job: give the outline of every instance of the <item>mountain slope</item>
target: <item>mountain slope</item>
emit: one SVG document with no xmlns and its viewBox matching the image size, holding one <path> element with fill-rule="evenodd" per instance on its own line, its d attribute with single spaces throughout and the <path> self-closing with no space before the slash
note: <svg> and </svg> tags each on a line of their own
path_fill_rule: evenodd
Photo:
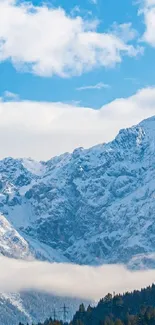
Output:
<svg viewBox="0 0 155 325">
<path fill-rule="evenodd" d="M 18 159 L 6 158 L 0 162 L 0 252 L 5 255 L 20 258 L 35 258 L 52 261 L 65 261 L 83 264 L 125 263 L 130 267 L 144 267 L 155 266 L 155 138 L 155 116 L 129 129 L 121 130 L 115 140 L 110 143 L 99 145 L 87 150 L 80 148 L 76 149 L 72 154 L 68 153 L 54 158 L 49 161 L 37 163 L 30 159 Z M 16 300 L 21 306 L 20 295 Z M 23 297 L 22 307 L 27 298 Z"/>
<path fill-rule="evenodd" d="M 36 163 L 20 160 L 6 159 L 0 162 L 0 169 L 2 177 L 1 202 L 1 213 L 12 223 L 15 228 L 30 244 L 34 242 L 46 244 L 46 247 L 51 248 L 63 258 L 76 263 L 99 264 L 106 262 L 121 262 L 128 263 L 133 256 L 139 254 L 151 253 L 155 251 L 154 221 L 155 203 L 155 157 L 154 153 L 155 143 L 155 117 L 144 121 L 137 126 L 125 130 L 121 130 L 115 140 L 109 144 L 99 145 L 88 150 L 80 148 L 75 150 L 72 154 L 67 154 L 54 158 L 47 162 L 41 162 L 34 175 Z M 3 181 L 5 178 L 5 186 Z"/>
</svg>

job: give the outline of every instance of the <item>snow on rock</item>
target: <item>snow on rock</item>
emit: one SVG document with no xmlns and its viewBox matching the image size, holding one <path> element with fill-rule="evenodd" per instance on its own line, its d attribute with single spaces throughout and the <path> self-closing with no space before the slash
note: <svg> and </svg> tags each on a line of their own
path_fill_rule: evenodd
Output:
<svg viewBox="0 0 155 325">
<path fill-rule="evenodd" d="M 24 319 L 25 317 L 24 321 L 26 321 L 26 320 L 30 322 L 31 323 L 32 323 L 32 319 L 28 312 L 25 309 L 23 305 L 23 304 L 20 293 L 2 293 L 0 297 L 2 301 L 4 301 L 8 302 L 13 306 L 15 307 L 15 311 L 17 309 L 20 314 L 21 312 L 22 319 L 24 315 Z M 16 322 L 16 317 L 15 320 Z"/>
<path fill-rule="evenodd" d="M 22 164 L 26 170 L 27 169 L 30 172 L 35 175 L 39 175 L 37 176 L 43 175 L 45 171 L 45 167 L 43 163 L 35 161 L 29 158 L 30 159 L 25 159 L 27 158 L 21 160 L 22 162 Z"/>
<path fill-rule="evenodd" d="M 26 258 L 31 255 L 29 250 L 29 246 L 25 239 L 20 236 L 19 234 L 12 226 L 3 215 L 0 215 L 0 253 L 4 255 L 9 257 L 20 258 Z"/>
<path fill-rule="evenodd" d="M 99 265 L 103 263 L 124 263 L 133 268 L 155 267 L 155 260 L 154 256 L 155 250 L 155 116 L 131 128 L 121 130 L 115 139 L 107 144 L 102 144 L 86 150 L 79 148 L 72 153 L 65 153 L 46 162 L 37 163 L 29 159 L 19 159 L 6 158 L 0 162 L 0 251 L 7 255 L 25 258 L 30 255 L 35 258 L 51 261 L 64 261 L 84 264 Z M 35 306 L 36 293 L 33 297 L 22 296 L 22 307 L 32 299 Z M 3 305 L 0 299 L 0 316 Z M 32 317 L 32 309 L 28 314 Z M 2 325 L 8 324 L 1 321 Z M 10 238 L 7 233 L 11 234 Z"/>
<path fill-rule="evenodd" d="M 155 153 L 155 116 L 131 128 L 121 130 L 116 138 L 111 143 L 98 145 L 89 149 L 77 148 L 72 154 L 67 153 L 46 162 L 35 162 L 30 159 L 21 159 L 17 160 L 10 158 L 0 161 L 0 211 L 11 223 L 23 238 L 28 238 L 28 244 L 35 243 L 34 251 L 41 252 L 42 248 L 36 248 L 37 243 L 41 245 L 46 245 L 45 256 L 53 260 L 53 252 L 50 257 L 49 252 L 53 250 L 55 259 L 58 255 L 61 259 L 77 263 L 101 264 L 107 262 L 121 262 L 128 263 L 135 254 L 151 253 L 155 250 L 154 239 L 155 189 Z"/>
</svg>

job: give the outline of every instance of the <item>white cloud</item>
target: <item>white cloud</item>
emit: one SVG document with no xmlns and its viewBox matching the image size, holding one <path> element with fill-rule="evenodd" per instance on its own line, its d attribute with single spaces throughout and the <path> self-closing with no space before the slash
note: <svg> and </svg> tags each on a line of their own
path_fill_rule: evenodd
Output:
<svg viewBox="0 0 155 325">
<path fill-rule="evenodd" d="M 145 5 L 148 7 L 155 5 L 155 0 L 144 0 Z"/>
<path fill-rule="evenodd" d="M 96 5 L 98 1 L 99 0 L 90 0 L 91 3 Z"/>
<path fill-rule="evenodd" d="M 82 146 L 87 148 L 96 144 L 112 140 L 118 134 L 119 129 L 131 126 L 150 116 L 155 115 L 155 88 L 147 88 L 141 90 L 134 95 L 128 98 L 120 98 L 104 106 L 98 110 L 94 110 L 90 108 L 78 107 L 72 104 L 37 102 L 20 101 L 16 102 L 0 102 L 0 157 L 12 156 L 15 157 L 31 157 L 37 159 L 49 159 L 53 156 L 67 151 L 71 151 L 77 147 Z"/>
<path fill-rule="evenodd" d="M 80 14 L 81 10 L 79 6 L 77 4 L 71 11 L 71 15 L 74 16 L 78 15 L 77 14 L 77 13 Z"/>
<path fill-rule="evenodd" d="M 142 3 L 144 4 L 139 11 L 139 14 L 142 14 L 144 17 L 145 31 L 142 37 L 142 41 L 146 42 L 147 43 L 153 47 L 155 47 L 155 0 L 146 0 Z"/>
<path fill-rule="evenodd" d="M 114 34 L 121 39 L 125 41 L 124 42 L 132 41 L 134 39 L 138 37 L 138 32 L 132 27 L 132 23 L 131 22 L 127 23 L 119 24 L 116 22 L 114 22 L 111 28 L 111 29 L 113 33 Z"/>
<path fill-rule="evenodd" d="M 14 93 L 7 90 L 6 90 L 3 95 L 3 98 L 9 100 L 18 100 L 19 99 L 19 95 Z"/>
<path fill-rule="evenodd" d="M 79 16 L 74 17 L 70 16 L 61 8 L 53 9 L 45 6 L 35 7 L 29 2 L 25 2 L 21 4 L 17 4 L 13 1 L 4 0 L 0 2 L 0 61 L 10 60 L 16 69 L 28 71 L 41 76 L 51 76 L 55 74 L 63 77 L 75 75 L 79 75 L 96 67 L 112 67 L 121 62 L 124 55 L 134 57 L 142 52 L 142 48 L 133 46 L 111 32 L 107 33 L 101 33 L 97 32 L 98 22 L 87 20 Z"/>
<path fill-rule="evenodd" d="M 23 261 L 11 259 L 4 257 L 0 257 L 1 272 L 0 273 L 0 292 L 17 292 L 30 289 L 43 291 L 61 296 L 77 297 L 84 299 L 92 299 L 94 300 L 99 299 L 110 292 L 122 293 L 126 291 L 131 291 L 134 289 L 138 289 L 151 284 L 154 282 L 155 274 L 155 270 L 139 271 L 134 271 L 134 272 L 127 270 L 124 266 L 118 265 L 105 265 L 98 267 L 84 266 L 69 264 L 55 263 L 51 264 L 46 262 L 32 261 Z"/>
<path fill-rule="evenodd" d="M 99 90 L 104 88 L 105 89 L 111 88 L 110 87 L 110 85 L 100 82 L 100 83 L 95 84 L 97 85 L 91 85 L 79 87 L 76 89 L 80 91 L 83 90 L 94 90 L 92 89 L 96 90 L 95 89 Z"/>
</svg>

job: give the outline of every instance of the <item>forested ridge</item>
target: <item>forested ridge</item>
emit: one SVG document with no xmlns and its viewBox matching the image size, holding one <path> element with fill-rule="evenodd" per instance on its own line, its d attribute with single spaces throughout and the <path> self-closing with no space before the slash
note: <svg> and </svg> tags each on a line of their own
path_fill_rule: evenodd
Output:
<svg viewBox="0 0 155 325">
<path fill-rule="evenodd" d="M 107 294 L 104 298 L 100 300 L 96 307 L 91 307 L 90 304 L 86 310 L 84 304 L 81 304 L 78 311 L 75 314 L 72 320 L 69 324 L 62 321 L 52 319 L 52 318 L 45 320 L 45 322 L 36 324 L 37 325 L 62 325 L 66 324 L 71 325 L 155 325 L 155 284 L 139 291 L 136 290 L 131 293 L 127 292 L 123 295 Z M 23 325 L 20 322 L 19 325 Z"/>
</svg>

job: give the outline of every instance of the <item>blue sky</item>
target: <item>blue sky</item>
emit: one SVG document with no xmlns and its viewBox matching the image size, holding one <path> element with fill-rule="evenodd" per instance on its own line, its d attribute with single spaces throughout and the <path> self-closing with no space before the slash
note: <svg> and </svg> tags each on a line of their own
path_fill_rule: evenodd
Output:
<svg viewBox="0 0 155 325">
<path fill-rule="evenodd" d="M 0 64 L 0 97 L 7 90 L 11 92 L 19 94 L 21 99 L 44 101 L 58 101 L 70 103 L 74 102 L 79 105 L 96 108 L 99 108 L 106 103 L 110 102 L 116 98 L 129 96 L 135 93 L 139 88 L 154 85 L 155 81 L 155 75 L 153 72 L 155 67 L 154 50 L 150 45 L 145 44 L 144 54 L 133 57 L 124 56 L 121 63 L 116 64 L 115 67 L 101 67 L 93 68 L 89 71 L 76 76 L 66 78 L 55 75 L 49 76 L 38 76 L 31 73 L 21 72 L 13 66 L 9 59 Z M 79 15 L 87 19 L 98 19 L 100 22 L 98 26 L 97 31 L 101 33 L 108 32 L 115 21 L 117 24 L 132 23 L 132 27 L 139 33 L 139 38 L 144 32 L 145 28 L 143 16 L 138 16 L 137 13 L 139 8 L 138 4 L 134 5 L 131 0 L 122 1 L 108 0 L 110 1 L 101 0 L 97 0 L 97 5 L 88 0 L 74 0 L 70 1 L 62 0 L 52 0 L 47 3 L 49 8 L 55 8 L 62 7 L 68 15 Z M 76 89 L 85 86 L 98 84 L 99 83 L 109 84 L 110 88 L 94 89 L 87 89 L 80 91 Z M 36 6 L 42 6 L 41 2 L 37 0 L 32 2 Z M 144 45 L 140 43 L 141 47 Z"/>
</svg>

